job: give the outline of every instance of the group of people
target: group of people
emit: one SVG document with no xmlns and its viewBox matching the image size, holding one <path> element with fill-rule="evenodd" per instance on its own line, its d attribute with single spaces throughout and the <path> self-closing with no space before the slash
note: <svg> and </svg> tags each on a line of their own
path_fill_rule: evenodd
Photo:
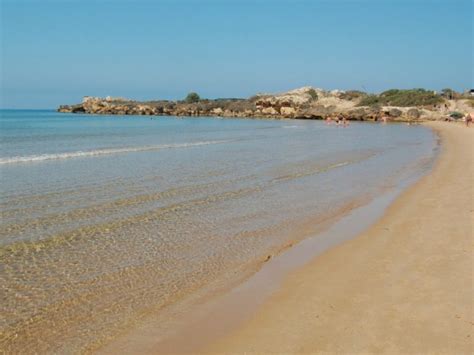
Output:
<svg viewBox="0 0 474 355">
<path fill-rule="evenodd" d="M 326 120 L 326 124 L 331 125 L 333 121 L 334 121 L 336 125 L 341 125 L 345 127 L 349 125 L 349 123 L 344 115 L 338 115 L 334 117 L 330 116 L 327 116 Z"/>
<path fill-rule="evenodd" d="M 329 116 L 326 117 L 326 124 L 331 125 L 333 121 L 334 121 L 336 125 L 340 125 L 344 126 L 344 127 L 349 125 L 349 122 L 344 115 L 339 115 L 333 116 L 335 117 L 329 115 Z M 387 123 L 388 121 L 388 117 L 384 116 L 380 119 L 383 123 Z M 377 121 L 377 119 L 374 120 Z"/>
<path fill-rule="evenodd" d="M 331 125 L 334 120 L 335 124 L 336 125 L 340 125 L 344 126 L 344 127 L 349 125 L 349 123 L 344 115 L 337 115 L 333 117 L 333 116 L 329 115 L 326 119 L 326 124 Z M 466 113 L 464 117 L 465 123 L 467 127 L 474 121 L 474 113 Z M 388 117 L 384 116 L 380 119 L 385 123 L 388 121 Z"/>
</svg>

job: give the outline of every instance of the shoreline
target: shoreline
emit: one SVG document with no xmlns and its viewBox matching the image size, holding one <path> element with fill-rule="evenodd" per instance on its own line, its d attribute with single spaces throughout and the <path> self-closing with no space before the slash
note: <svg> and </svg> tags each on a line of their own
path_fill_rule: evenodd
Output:
<svg viewBox="0 0 474 355">
<path fill-rule="evenodd" d="M 333 247 L 286 277 L 282 286 L 263 303 L 251 318 L 226 335 L 217 339 L 202 350 L 207 353 L 279 352 L 292 353 L 304 352 L 321 353 L 471 353 L 473 349 L 473 252 L 472 241 L 473 185 L 473 130 L 454 123 L 428 123 L 441 137 L 442 149 L 432 171 L 407 189 L 390 205 L 381 218 L 366 231 L 355 238 Z"/>
<path fill-rule="evenodd" d="M 358 230 L 362 231 L 380 217 L 377 206 L 383 211 L 403 189 L 400 187 L 381 194 L 371 199 L 355 202 L 338 214 L 321 219 L 306 222 L 295 240 L 286 244 L 251 267 L 245 269 L 242 275 L 237 278 L 228 279 L 206 288 L 158 313 L 149 315 L 138 324 L 95 350 L 101 354 L 114 354 L 122 351 L 145 354 L 191 353 L 213 342 L 216 334 L 223 336 L 237 327 L 251 316 L 280 286 L 285 277 L 328 249 L 348 239 L 356 237 L 354 231 L 348 229 L 354 227 L 356 217 L 362 212 L 368 220 L 359 221 Z M 345 230 L 349 235 L 340 236 L 340 230 Z M 206 328 L 200 325 L 206 323 Z"/>
<path fill-rule="evenodd" d="M 407 189 L 431 172 L 439 157 L 439 151 L 434 156 L 435 161 L 430 170 L 419 176 L 414 177 L 382 192 L 362 203 L 357 204 L 340 215 L 327 221 L 315 232 L 309 232 L 294 245 L 290 244 L 288 248 L 283 248 L 282 252 L 271 256 L 254 273 L 243 278 L 240 282 L 204 298 L 183 312 L 171 311 L 171 316 L 177 318 L 172 324 L 178 327 L 165 336 L 160 332 L 160 318 L 152 317 L 98 349 L 99 353 L 114 353 L 121 351 L 147 353 L 185 353 L 194 352 L 198 349 L 204 349 L 218 339 L 236 330 L 264 305 L 281 286 L 288 276 L 302 268 L 320 255 L 356 237 L 378 221 L 383 215 L 386 209 Z M 439 135 L 435 140 L 439 141 Z"/>
</svg>

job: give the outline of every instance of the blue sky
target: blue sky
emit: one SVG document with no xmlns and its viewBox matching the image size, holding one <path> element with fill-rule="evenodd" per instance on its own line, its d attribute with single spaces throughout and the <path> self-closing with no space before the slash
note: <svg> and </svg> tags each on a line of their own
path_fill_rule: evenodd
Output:
<svg viewBox="0 0 474 355">
<path fill-rule="evenodd" d="M 306 85 L 331 89 L 355 89 L 377 92 L 392 88 L 424 87 L 437 90 L 447 87 L 462 90 L 473 86 L 473 0 L 299 0 L 249 1 L 185 0 L 181 1 L 123 0 L 1 0 L 1 108 L 53 108 L 60 104 L 80 102 L 83 95 L 104 96 L 124 96 L 136 99 L 181 99 L 188 91 L 196 91 L 204 97 L 246 97 L 258 92 L 282 91 Z"/>
</svg>

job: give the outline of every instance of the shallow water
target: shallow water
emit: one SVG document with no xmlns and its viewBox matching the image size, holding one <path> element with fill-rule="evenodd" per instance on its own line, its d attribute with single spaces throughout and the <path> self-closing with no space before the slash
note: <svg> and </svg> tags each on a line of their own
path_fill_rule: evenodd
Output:
<svg viewBox="0 0 474 355">
<path fill-rule="evenodd" d="M 108 339 L 144 315 L 158 311 L 215 281 L 255 263 L 298 237 L 295 232 L 304 220 L 336 215 L 349 206 L 376 195 L 424 172 L 431 166 L 437 142 L 431 131 L 420 126 L 353 123 L 346 129 L 315 121 L 196 118 L 67 115 L 48 111 L 0 111 L 1 226 L 0 231 L 0 347 L 10 352 L 74 352 L 88 349 Z"/>
</svg>

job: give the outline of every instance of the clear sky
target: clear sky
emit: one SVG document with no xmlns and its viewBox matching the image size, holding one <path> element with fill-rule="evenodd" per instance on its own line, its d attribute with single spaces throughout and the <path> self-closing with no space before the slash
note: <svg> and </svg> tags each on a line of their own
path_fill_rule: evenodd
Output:
<svg viewBox="0 0 474 355">
<path fill-rule="evenodd" d="M 258 92 L 276 92 L 307 85 L 329 89 L 355 89 L 377 92 L 392 88 L 422 87 L 437 90 L 447 87 L 462 90 L 473 87 L 473 0 L 257 0 L 252 1 L 198 0 L 55 0 L 1 0 L 1 108 L 53 108 L 60 104 L 80 102 L 83 95 L 102 96 L 122 96 L 138 99 L 175 99 L 184 97 L 187 92 L 196 91 L 203 97 L 246 97 Z"/>
</svg>

